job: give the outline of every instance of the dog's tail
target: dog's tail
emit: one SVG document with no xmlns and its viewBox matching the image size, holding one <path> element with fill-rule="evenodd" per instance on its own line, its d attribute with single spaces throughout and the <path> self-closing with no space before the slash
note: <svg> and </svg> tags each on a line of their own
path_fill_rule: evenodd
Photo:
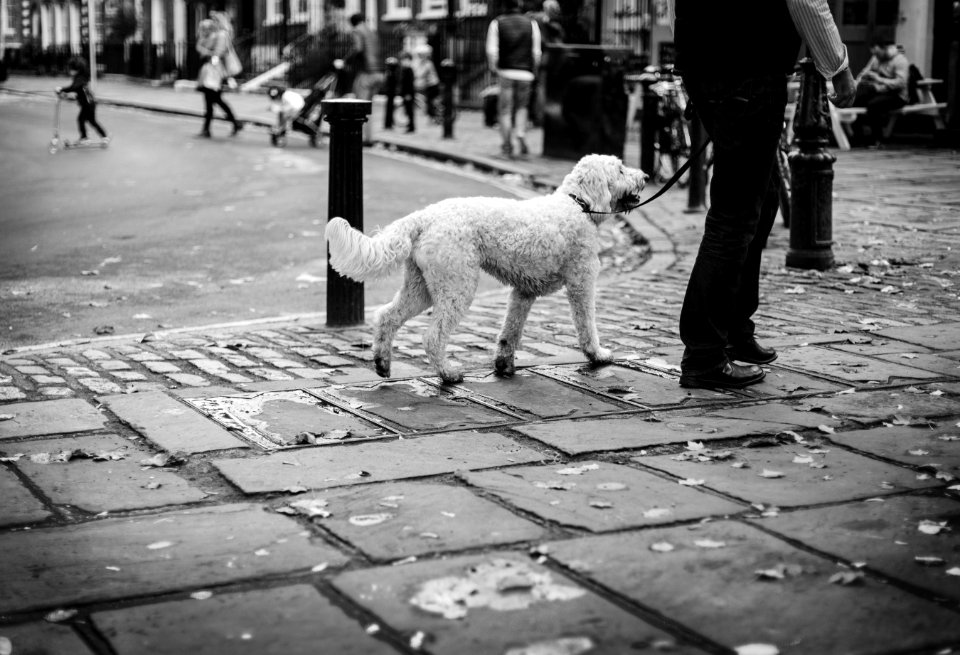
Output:
<svg viewBox="0 0 960 655">
<path fill-rule="evenodd" d="M 352 227 L 344 218 L 334 217 L 328 223 L 325 233 L 326 238 L 329 243 L 330 264 L 337 272 L 356 281 L 363 281 L 384 276 L 401 264 L 411 253 L 413 246 L 413 239 L 417 229 L 416 222 L 408 218 L 395 221 L 373 236 L 368 236 Z"/>
</svg>

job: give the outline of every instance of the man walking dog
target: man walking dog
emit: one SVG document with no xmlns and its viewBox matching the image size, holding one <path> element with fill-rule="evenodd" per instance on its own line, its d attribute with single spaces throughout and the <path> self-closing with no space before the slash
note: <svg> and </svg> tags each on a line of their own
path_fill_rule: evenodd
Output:
<svg viewBox="0 0 960 655">
<path fill-rule="evenodd" d="M 821 74 L 833 81 L 835 94 L 829 99 L 841 108 L 852 104 L 856 90 L 847 55 L 826 0 L 741 0 L 732 3 L 713 0 L 676 0 L 674 29 L 678 65 L 691 100 L 715 147 L 710 205 L 698 254 L 689 280 L 680 317 L 680 335 L 685 347 L 681 363 L 680 386 L 691 388 L 741 388 L 761 381 L 765 374 L 760 366 L 776 359 L 776 351 L 757 343 L 752 316 L 759 306 L 759 277 L 762 249 L 773 224 L 777 208 L 778 176 L 774 174 L 776 153 L 786 106 L 786 76 L 793 71 L 802 40 L 806 43 Z"/>
</svg>

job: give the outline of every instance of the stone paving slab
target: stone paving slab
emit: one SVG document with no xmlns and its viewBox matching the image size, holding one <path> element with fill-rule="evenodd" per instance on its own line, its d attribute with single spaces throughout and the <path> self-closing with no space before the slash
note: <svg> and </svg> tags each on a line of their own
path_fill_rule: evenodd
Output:
<svg viewBox="0 0 960 655">
<path fill-rule="evenodd" d="M 836 448 L 823 447 L 811 445 L 810 449 L 798 445 L 731 449 L 731 457 L 703 462 L 686 459 L 680 461 L 673 455 L 634 457 L 633 461 L 670 474 L 684 481 L 689 481 L 752 503 L 788 507 L 866 498 L 940 485 L 929 476 L 919 480 L 916 472 Z"/>
<path fill-rule="evenodd" d="M 69 526 L 0 534 L 0 580 L 0 614 L 183 590 L 184 586 L 201 587 L 287 572 L 304 571 L 325 562 L 335 567 L 346 562 L 346 556 L 311 536 L 297 522 L 250 504 L 236 504 L 97 521 Z"/>
<path fill-rule="evenodd" d="M 867 391 L 860 391 L 802 400 L 798 406 L 814 409 L 828 415 L 834 415 L 868 424 L 896 420 L 896 417 L 935 417 L 960 415 L 960 398 L 951 397 L 946 395 L 931 395 L 935 389 L 931 387 L 928 392 L 914 393 L 902 389 Z M 946 388 L 944 384 L 938 383 L 936 388 Z"/>
<path fill-rule="evenodd" d="M 954 479 L 960 479 L 960 423 L 944 423 L 938 426 L 934 425 L 919 427 L 891 425 L 869 429 L 837 433 L 829 436 L 831 441 L 888 459 L 900 462 L 915 467 L 922 467 L 930 473 L 941 472 L 950 476 Z"/>
<path fill-rule="evenodd" d="M 479 545 L 494 546 L 541 539 L 548 533 L 545 529 L 533 522 L 515 515 L 493 502 L 476 496 L 465 488 L 431 483 L 398 483 L 387 485 L 368 485 L 325 493 L 321 497 L 328 502 L 326 508 L 333 516 L 317 519 L 318 523 L 375 560 L 397 560 L 413 556 L 472 548 Z"/>
<path fill-rule="evenodd" d="M 148 392 L 126 395 L 108 396 L 98 399 L 122 421 L 130 426 L 159 447 L 170 452 L 196 453 L 235 448 L 247 448 L 246 444 L 198 412 L 162 392 Z"/>
<path fill-rule="evenodd" d="M 43 503 L 30 492 L 14 472 L 0 464 L 0 497 L 3 501 L 0 505 L 0 526 L 6 527 L 14 525 L 41 521 L 51 516 L 51 512 L 47 510 Z"/>
<path fill-rule="evenodd" d="M 332 580 L 335 586 L 354 600 L 385 619 L 389 625 L 407 635 L 425 632 L 429 652 L 441 655 L 520 655 L 538 653 L 587 653 L 602 655 L 622 655 L 629 652 L 668 650 L 665 645 L 677 643 L 671 653 L 693 653 L 700 652 L 570 581 L 520 555 L 494 552 L 486 555 L 428 561 L 396 567 L 383 567 L 345 573 Z M 665 644 L 660 649 L 653 646 L 658 642 Z"/>
<path fill-rule="evenodd" d="M 502 424 L 513 419 L 508 415 L 469 401 L 463 396 L 418 380 L 403 380 L 399 381 L 385 381 L 364 385 L 330 387 L 323 390 L 323 394 L 336 399 L 348 405 L 391 422 L 409 431 L 444 430 L 458 430 Z"/>
<path fill-rule="evenodd" d="M 516 467 L 505 470 L 461 473 L 460 477 L 469 484 L 494 494 L 513 505 L 545 520 L 598 532 L 647 526 L 741 512 L 745 506 L 711 494 L 680 486 L 674 481 L 661 478 L 649 472 L 618 464 L 579 461 L 575 464 Z"/>
<path fill-rule="evenodd" d="M 960 322 L 952 322 L 921 327 L 899 328 L 892 328 L 879 331 L 877 335 L 899 340 L 937 350 L 953 350 L 960 349 Z"/>
<path fill-rule="evenodd" d="M 859 585 L 829 584 L 829 578 L 841 569 L 828 559 L 817 557 L 749 526 L 730 521 L 718 521 L 691 527 L 677 527 L 586 538 L 547 544 L 548 556 L 613 590 L 666 615 L 730 648 L 751 644 L 772 644 L 779 653 L 822 655 L 826 653 L 872 654 L 910 651 L 933 647 L 960 639 L 960 622 L 954 612 L 869 578 Z M 786 574 L 783 579 L 763 579 L 756 571 L 775 569 L 779 565 L 801 568 L 798 574 Z M 664 553 L 665 543 L 674 548 Z M 659 543 L 660 552 L 650 549 Z"/>
<path fill-rule="evenodd" d="M 947 357 L 923 353 L 916 354 L 912 353 L 905 353 L 910 355 L 908 359 L 904 357 L 904 353 L 898 354 L 880 354 L 879 358 L 894 362 L 907 362 L 910 366 L 936 373 L 944 377 L 956 377 L 960 376 L 960 364 L 956 361 Z"/>
<path fill-rule="evenodd" d="M 934 373 L 899 363 L 880 361 L 876 359 L 815 346 L 808 346 L 781 351 L 777 361 L 777 365 L 795 368 L 810 373 L 814 373 L 855 383 L 879 382 L 883 384 L 894 381 L 934 379 L 940 376 Z"/>
<path fill-rule="evenodd" d="M 487 397 L 510 408 L 518 409 L 528 414 L 542 418 L 555 417 L 569 417 L 622 411 L 625 406 L 582 392 L 530 371 L 518 370 L 514 376 L 503 378 L 491 372 L 480 375 L 468 375 L 458 388 Z"/>
<path fill-rule="evenodd" d="M 93 655 L 93 653 L 76 633 L 68 626 L 45 623 L 36 622 L 13 626 L 0 626 L 0 644 L 4 637 L 9 639 L 12 648 L 11 655 Z"/>
<path fill-rule="evenodd" d="M 304 486 L 310 489 L 316 489 L 444 474 L 463 469 L 480 469 L 541 461 L 544 456 L 497 433 L 452 432 L 439 435 L 338 446 L 325 446 L 277 452 L 267 456 L 213 460 L 214 466 L 235 485 L 248 494 L 280 491 L 290 486 Z"/>
<path fill-rule="evenodd" d="M 205 493 L 192 487 L 176 473 L 156 468 L 144 468 L 140 463 L 141 459 L 152 457 L 151 451 L 139 449 L 129 441 L 112 434 L 16 443 L 14 448 L 6 448 L 25 455 L 14 464 L 56 505 L 69 505 L 91 513 L 140 509 L 197 502 L 207 497 Z M 73 458 L 66 462 L 37 463 L 31 457 L 54 454 L 79 449 L 93 454 L 107 453 L 124 459 L 98 461 L 88 458 Z"/>
<path fill-rule="evenodd" d="M 748 420 L 759 420 L 771 423 L 789 425 L 792 429 L 815 428 L 824 425 L 832 427 L 839 426 L 840 421 L 835 418 L 810 411 L 801 405 L 778 402 L 769 402 L 761 404 L 756 404 L 714 409 L 705 412 L 703 416 L 729 419 Z"/>
<path fill-rule="evenodd" d="M 703 389 L 685 389 L 680 387 L 675 378 L 668 378 L 632 368 L 613 365 L 598 367 L 579 365 L 557 367 L 538 368 L 536 372 L 576 384 L 613 397 L 645 407 L 655 407 L 679 405 L 690 406 L 703 403 L 724 401 L 732 398 L 729 394 Z"/>
<path fill-rule="evenodd" d="M 81 432 L 102 429 L 106 423 L 106 417 L 89 403 L 80 399 L 54 400 L 0 405 L 0 414 L 10 414 L 13 418 L 0 421 L 0 439 Z"/>
<path fill-rule="evenodd" d="M 767 373 L 763 381 L 740 391 L 745 395 L 760 398 L 840 391 L 850 386 L 843 383 L 829 381 L 810 375 L 775 366 L 766 367 Z"/>
<path fill-rule="evenodd" d="M 249 441 L 261 447 L 269 449 L 303 443 L 300 437 L 306 433 L 321 441 L 329 434 L 332 441 L 341 441 L 345 439 L 362 439 L 393 434 L 386 429 L 369 423 L 303 390 L 297 389 L 288 391 L 273 391 L 187 399 L 187 403 Z"/>
<path fill-rule="evenodd" d="M 691 441 L 723 439 L 764 434 L 773 434 L 796 427 L 792 424 L 744 419 L 734 419 L 662 412 L 655 415 L 641 414 L 621 418 L 591 419 L 577 421 L 565 420 L 516 426 L 516 430 L 571 455 L 617 450 L 628 450 Z"/>
<path fill-rule="evenodd" d="M 863 502 L 785 513 L 762 521 L 763 527 L 851 563 L 864 563 L 869 569 L 929 591 L 938 597 L 960 601 L 960 503 L 941 497 L 913 495 L 886 498 L 881 502 Z M 938 562 L 929 565 L 924 561 L 917 561 L 917 557 L 938 558 Z M 811 530 L 810 525 L 817 525 L 817 530 Z"/>
<path fill-rule="evenodd" d="M 203 600 L 187 599 L 94 613 L 91 618 L 113 647 L 117 655 L 255 655 L 314 655 L 321 653 L 352 655 L 378 655 L 398 652 L 382 641 L 365 633 L 364 628 L 309 585 L 294 585 L 278 588 L 219 594 Z"/>
</svg>

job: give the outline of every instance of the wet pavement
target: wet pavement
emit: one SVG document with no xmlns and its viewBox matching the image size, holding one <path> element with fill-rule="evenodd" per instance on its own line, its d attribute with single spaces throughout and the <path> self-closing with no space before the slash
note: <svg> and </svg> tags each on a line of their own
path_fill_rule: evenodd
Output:
<svg viewBox="0 0 960 655">
<path fill-rule="evenodd" d="M 687 193 L 679 189 L 629 216 L 624 227 L 644 238 L 650 253 L 639 267 L 609 260 L 601 279 L 597 312 L 602 343 L 615 349 L 615 364 L 591 369 L 580 352 L 563 294 L 538 300 L 530 314 L 514 378 L 492 376 L 494 344 L 508 295 L 500 290 L 479 296 L 450 347 L 469 373 L 462 385 L 442 386 L 426 364 L 420 337 L 429 315 L 410 321 L 396 339 L 392 380 L 373 373 L 369 325 L 328 329 L 323 315 L 39 345 L 0 356 L 0 549 L 0 653 L 7 638 L 17 654 L 41 643 L 52 653 L 492 653 L 518 655 L 598 653 L 948 653 L 960 649 L 960 158 L 948 150 L 898 149 L 837 153 L 833 223 L 837 267 L 822 273 L 784 268 L 789 232 L 777 223 L 765 255 L 758 337 L 780 352 L 763 383 L 735 393 L 679 388 L 678 310 L 700 235 L 702 213 L 686 213 Z M 450 141 L 433 125 L 412 137 L 378 131 L 379 148 L 419 151 L 501 174 L 503 180 L 536 188 L 554 186 L 572 163 L 544 158 L 499 163 L 497 133 L 482 127 L 480 113 L 463 112 Z M 100 89 L 100 98 L 189 109 L 199 97 L 115 82 Z M 229 97 L 242 113 L 265 100 Z M 635 142 L 625 156 L 636 163 Z"/>
</svg>

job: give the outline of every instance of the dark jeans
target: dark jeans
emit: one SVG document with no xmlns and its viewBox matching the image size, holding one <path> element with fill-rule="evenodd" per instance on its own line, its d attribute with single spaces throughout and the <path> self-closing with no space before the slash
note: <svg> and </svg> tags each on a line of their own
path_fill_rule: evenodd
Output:
<svg viewBox="0 0 960 655">
<path fill-rule="evenodd" d="M 877 91 L 872 85 L 866 84 L 858 84 L 854 106 L 863 107 L 867 109 L 865 120 L 871 131 L 870 140 L 876 141 L 882 137 L 882 133 L 891 112 L 901 108 L 907 104 L 897 92 L 885 92 Z M 861 130 L 859 124 L 862 119 L 858 119 L 854 124 L 854 129 L 860 137 Z"/>
<path fill-rule="evenodd" d="M 697 112 L 713 142 L 714 154 L 709 208 L 699 250 L 687 287 L 680 318 L 680 335 L 685 347 L 681 366 L 684 371 L 701 371 L 718 365 L 726 361 L 725 346 L 752 338 L 755 327 L 751 318 L 759 304 L 759 275 L 762 251 L 776 216 L 779 179 L 775 171 L 775 159 L 786 106 L 786 79 L 784 75 L 768 75 L 745 80 L 723 79 L 709 76 L 699 77 L 685 70 L 684 82 Z"/>
<path fill-rule="evenodd" d="M 236 120 L 231 109 L 223 99 L 220 91 L 209 89 L 204 87 L 202 90 L 205 102 L 205 109 L 203 129 L 204 132 L 209 132 L 215 105 L 220 106 L 226 118 L 236 125 Z"/>
<path fill-rule="evenodd" d="M 96 105 L 92 103 L 84 105 L 81 105 L 77 120 L 79 133 L 81 138 L 87 138 L 86 124 L 89 123 L 99 134 L 102 138 L 106 136 L 106 132 L 96 119 Z"/>
</svg>

